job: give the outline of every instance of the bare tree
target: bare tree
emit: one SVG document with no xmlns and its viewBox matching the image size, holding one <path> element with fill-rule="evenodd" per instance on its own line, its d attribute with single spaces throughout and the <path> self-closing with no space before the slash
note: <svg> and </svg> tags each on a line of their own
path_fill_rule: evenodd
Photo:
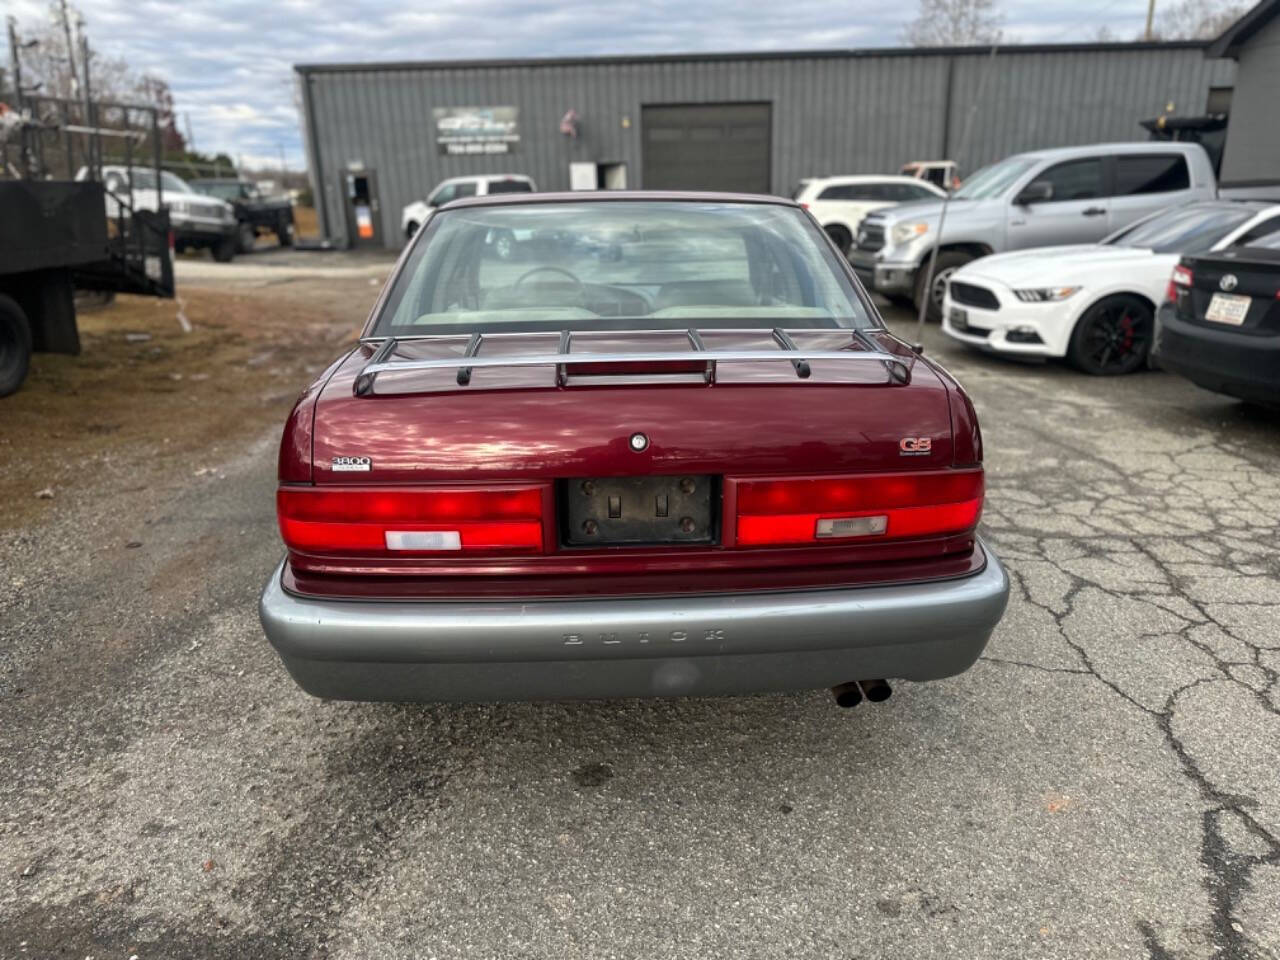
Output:
<svg viewBox="0 0 1280 960">
<path fill-rule="evenodd" d="M 66 35 L 60 24 L 51 23 L 35 26 L 24 25 L 21 32 L 25 42 L 35 41 L 32 46 L 21 51 L 24 87 L 39 83 L 39 92 L 50 96 L 71 97 L 75 96 L 75 69 L 67 48 Z M 97 51 L 90 51 L 90 70 L 95 98 L 117 100 L 135 98 L 138 79 L 123 59 L 105 57 Z"/>
<path fill-rule="evenodd" d="M 1211 39 L 1219 35 L 1248 10 L 1249 4 L 1219 0 L 1180 0 L 1160 12 L 1156 20 L 1155 38 L 1164 40 Z"/>
<path fill-rule="evenodd" d="M 998 40 L 1003 17 L 995 0 L 920 0 L 918 17 L 903 32 L 903 41 L 917 47 L 987 44 Z"/>
<path fill-rule="evenodd" d="M 73 100 L 77 99 L 79 63 L 79 51 L 73 56 L 69 46 L 72 41 L 70 23 L 82 19 L 75 9 L 61 0 L 50 4 L 51 15 L 47 23 L 34 26 L 24 26 L 21 32 L 24 40 L 36 42 L 21 52 L 24 86 L 27 90 L 36 87 L 38 93 Z M 185 149 L 185 139 L 177 128 L 172 91 L 166 81 L 153 75 L 134 71 L 124 58 L 109 57 L 91 48 L 89 68 L 93 98 L 97 101 L 120 102 L 156 107 L 164 145 L 167 151 L 180 152 Z"/>
</svg>

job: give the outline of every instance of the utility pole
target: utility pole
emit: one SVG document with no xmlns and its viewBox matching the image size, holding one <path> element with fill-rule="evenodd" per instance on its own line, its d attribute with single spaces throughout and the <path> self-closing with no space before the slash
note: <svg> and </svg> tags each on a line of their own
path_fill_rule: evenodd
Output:
<svg viewBox="0 0 1280 960">
<path fill-rule="evenodd" d="M 69 98 L 74 99 L 78 93 L 79 83 L 76 65 L 76 58 L 72 35 L 72 30 L 69 15 L 67 0 L 60 0 L 59 12 L 65 36 L 68 65 L 70 76 L 70 86 L 67 94 Z"/>
<path fill-rule="evenodd" d="M 10 72 L 15 100 L 15 105 L 20 112 L 24 105 L 24 100 L 22 88 L 20 60 L 19 55 L 19 42 L 16 30 L 16 18 L 8 15 L 7 20 L 8 37 L 10 49 Z"/>
<path fill-rule="evenodd" d="M 86 126 L 96 127 L 98 120 L 92 103 L 90 72 L 91 53 L 84 19 L 78 19 L 77 26 L 80 49 L 82 76 L 81 90 L 84 107 L 84 122 Z M 87 147 L 87 165 L 91 179 L 101 179 L 101 158 L 100 143 L 96 135 L 90 135 Z"/>
<path fill-rule="evenodd" d="M 23 177 L 27 178 L 31 177 L 31 159 L 28 147 L 28 132 L 23 115 L 25 111 L 25 99 L 22 82 L 20 56 L 21 45 L 17 33 L 16 18 L 11 15 L 6 18 L 10 48 L 11 74 L 15 104 L 20 119 L 19 136 L 19 159 L 21 164 Z"/>
<path fill-rule="evenodd" d="M 1144 39 L 1149 42 L 1153 39 L 1153 25 L 1156 0 L 1149 0 Z"/>
</svg>

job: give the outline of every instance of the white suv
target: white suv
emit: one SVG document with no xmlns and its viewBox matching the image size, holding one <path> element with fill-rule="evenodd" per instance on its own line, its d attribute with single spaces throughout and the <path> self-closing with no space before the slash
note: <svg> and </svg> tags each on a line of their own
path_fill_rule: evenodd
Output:
<svg viewBox="0 0 1280 960">
<path fill-rule="evenodd" d="M 852 175 L 802 179 L 793 194 L 793 198 L 812 213 L 841 251 L 847 255 L 852 246 L 858 225 L 870 211 L 903 203 L 924 200 L 935 200 L 945 196 L 945 191 L 926 181 L 907 176 L 867 175 Z"/>
<path fill-rule="evenodd" d="M 453 200 L 468 197 L 507 193 L 528 193 L 537 191 L 534 181 L 526 176 L 514 174 L 494 174 L 451 178 L 440 183 L 425 201 L 417 201 L 406 206 L 402 212 L 402 230 L 406 239 L 411 238 L 437 208 Z"/>
</svg>

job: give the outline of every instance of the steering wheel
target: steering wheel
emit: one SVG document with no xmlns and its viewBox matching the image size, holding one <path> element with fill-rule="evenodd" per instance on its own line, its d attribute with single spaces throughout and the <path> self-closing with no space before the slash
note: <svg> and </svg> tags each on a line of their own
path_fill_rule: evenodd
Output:
<svg viewBox="0 0 1280 960">
<path fill-rule="evenodd" d="M 524 283 L 528 279 L 533 276 L 540 273 L 552 273 L 561 275 L 567 278 L 581 290 L 584 285 L 580 279 L 568 270 L 554 266 L 544 265 L 533 268 L 526 272 L 516 280 L 513 286 L 518 286 Z"/>
</svg>

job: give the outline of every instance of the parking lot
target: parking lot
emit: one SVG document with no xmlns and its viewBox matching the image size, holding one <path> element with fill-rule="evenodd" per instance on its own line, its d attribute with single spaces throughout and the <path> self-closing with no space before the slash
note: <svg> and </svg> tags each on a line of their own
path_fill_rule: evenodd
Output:
<svg viewBox="0 0 1280 960">
<path fill-rule="evenodd" d="M 1061 365 L 1016 364 L 970 352 L 928 327 L 923 342 L 971 391 L 983 422 L 988 482 L 984 530 L 1015 580 L 1009 610 L 981 661 L 968 673 L 936 684 L 897 684 L 890 702 L 840 711 L 826 692 L 730 699 L 442 706 L 323 703 L 296 688 L 260 633 L 256 597 L 283 550 L 274 529 L 275 443 L 293 395 L 355 333 L 390 266 L 385 258 L 262 252 L 230 266 L 180 263 L 180 292 L 195 332 L 182 335 L 169 305 L 123 299 L 90 319 L 82 358 L 44 357 L 0 422 L 0 729 L 0 957 L 188 958 L 371 957 L 667 957 L 1280 958 L 1280 419 L 1156 372 L 1102 380 Z M 914 340 L 914 317 L 886 308 L 894 330 Z M 108 409 L 102 378 L 136 387 Z"/>
</svg>

